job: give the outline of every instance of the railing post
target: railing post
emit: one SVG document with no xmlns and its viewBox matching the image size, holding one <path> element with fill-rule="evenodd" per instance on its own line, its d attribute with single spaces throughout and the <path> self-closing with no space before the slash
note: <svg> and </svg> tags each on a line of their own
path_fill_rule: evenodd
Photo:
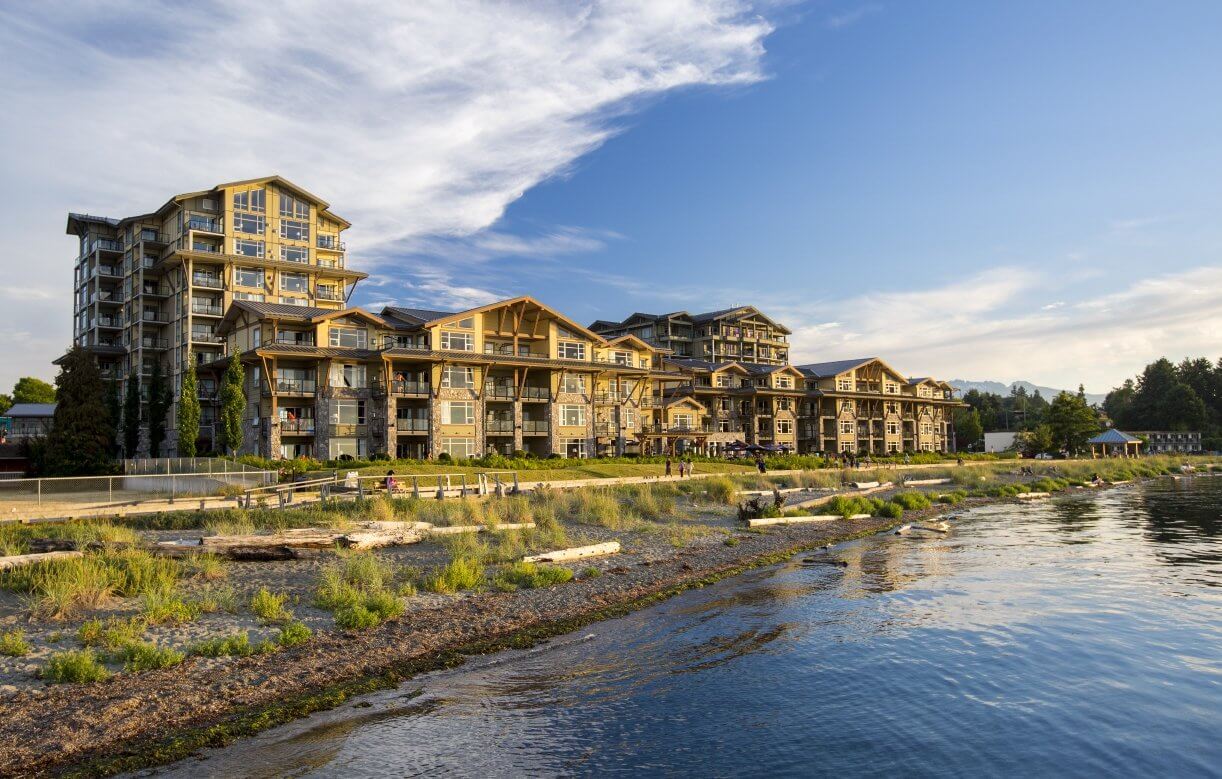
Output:
<svg viewBox="0 0 1222 779">
<path fill-rule="evenodd" d="M 465 473 L 460 475 L 460 497 L 466 497 L 467 493 L 467 482 Z"/>
<path fill-rule="evenodd" d="M 520 489 L 518 479 L 518 474 L 515 470 L 513 473 L 513 478 L 514 482 L 512 490 L 512 494 L 516 495 L 520 494 Z"/>
<path fill-rule="evenodd" d="M 437 500 L 443 500 L 445 496 L 444 492 L 442 476 L 439 474 L 437 478 L 438 482 L 438 486 L 436 496 Z"/>
<path fill-rule="evenodd" d="M 108 502 L 113 504 L 113 485 L 114 477 L 108 477 Z"/>
<path fill-rule="evenodd" d="M 412 485 L 413 497 L 418 500 L 420 498 L 418 478 L 417 476 L 412 476 Z"/>
<path fill-rule="evenodd" d="M 41 506 L 41 489 L 42 483 L 40 478 L 37 482 L 37 505 Z"/>
<path fill-rule="evenodd" d="M 176 488 L 176 478 L 174 474 L 171 474 L 171 489 L 169 503 L 173 505 L 175 496 Z"/>
</svg>

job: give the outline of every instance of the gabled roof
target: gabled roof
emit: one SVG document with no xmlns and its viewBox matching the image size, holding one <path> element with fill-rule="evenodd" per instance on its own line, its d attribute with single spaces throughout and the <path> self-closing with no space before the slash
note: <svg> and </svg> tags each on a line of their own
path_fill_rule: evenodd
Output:
<svg viewBox="0 0 1222 779">
<path fill-rule="evenodd" d="M 383 317 L 389 316 L 407 323 L 417 325 L 453 316 L 460 312 L 434 310 L 418 308 L 388 306 L 383 309 Z"/>
<path fill-rule="evenodd" d="M 1140 443 L 1142 439 L 1119 430 L 1112 428 L 1088 440 L 1089 444 L 1115 444 Z"/>
<path fill-rule="evenodd" d="M 792 331 L 773 320 L 754 306 L 747 305 L 690 315 L 693 323 L 700 323 L 730 317 L 734 315 L 751 315 L 759 317 L 781 332 L 788 334 Z"/>
<path fill-rule="evenodd" d="M 877 359 L 873 357 L 867 357 L 800 365 L 796 366 L 800 372 L 807 376 L 817 378 L 829 378 L 853 369 Z"/>
<path fill-rule="evenodd" d="M 240 314 L 245 313 L 252 315 L 257 319 L 271 319 L 314 324 L 336 318 L 348 316 L 355 316 L 380 325 L 386 325 L 385 321 L 376 315 L 359 308 L 330 309 L 306 306 L 238 300 L 231 303 L 217 329 L 217 333 L 223 335 L 231 329 Z"/>
<path fill-rule="evenodd" d="M 68 216 L 66 231 L 68 234 L 81 235 L 84 231 L 85 226 L 92 224 L 100 225 L 112 228 L 119 226 L 120 220 L 112 218 L 70 212 Z"/>
<path fill-rule="evenodd" d="M 57 403 L 17 403 L 12 406 L 0 416 L 15 418 L 26 418 L 53 417 Z"/>
<path fill-rule="evenodd" d="M 686 404 L 694 406 L 703 411 L 707 411 L 707 406 L 694 398 L 685 394 L 684 396 L 673 396 L 666 400 L 665 405 L 668 409 L 673 406 Z"/>
<path fill-rule="evenodd" d="M 588 329 L 557 310 L 529 296 L 520 296 L 513 298 L 496 301 L 482 306 L 455 312 L 445 312 L 420 309 L 387 307 L 391 315 L 405 321 L 418 321 L 420 325 L 429 327 L 444 323 L 449 320 L 464 318 L 491 310 L 521 303 L 530 304 L 549 314 L 570 329 L 586 336 L 597 344 L 604 345 L 608 343 L 604 337 Z"/>
<path fill-rule="evenodd" d="M 686 370 L 715 372 L 730 369 L 746 374 L 751 373 L 742 364 L 732 361 L 717 363 L 703 360 L 687 358 L 666 358 L 665 363 L 676 365 Z"/>
<path fill-rule="evenodd" d="M 661 351 L 655 346 L 632 334 L 627 334 L 610 339 L 607 343 L 610 347 L 622 344 L 630 344 L 639 349 L 645 349 L 654 352 Z"/>
</svg>

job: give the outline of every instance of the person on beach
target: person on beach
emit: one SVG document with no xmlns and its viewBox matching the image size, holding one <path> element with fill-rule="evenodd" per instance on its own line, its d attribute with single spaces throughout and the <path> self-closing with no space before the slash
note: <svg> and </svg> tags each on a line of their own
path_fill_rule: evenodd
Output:
<svg viewBox="0 0 1222 779">
<path fill-rule="evenodd" d="M 757 469 L 760 474 L 766 474 L 767 470 L 767 467 L 763 457 L 757 457 Z"/>
<path fill-rule="evenodd" d="M 680 457 L 677 464 L 678 476 L 681 480 L 684 477 L 685 461 L 681 458 Z"/>
<path fill-rule="evenodd" d="M 388 470 L 385 480 L 385 484 L 388 495 L 393 494 L 396 488 L 396 480 L 393 470 Z"/>
<path fill-rule="evenodd" d="M 665 460 L 665 476 L 670 477 L 672 474 L 672 461 L 670 456 L 668 455 Z"/>
</svg>

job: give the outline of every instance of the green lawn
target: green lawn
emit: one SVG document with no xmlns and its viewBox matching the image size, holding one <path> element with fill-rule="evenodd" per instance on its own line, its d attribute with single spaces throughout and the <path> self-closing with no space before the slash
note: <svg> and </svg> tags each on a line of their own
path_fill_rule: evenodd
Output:
<svg viewBox="0 0 1222 779">
<path fill-rule="evenodd" d="M 610 463 L 591 460 L 564 467 L 517 470 L 520 481 L 559 481 L 577 479 L 664 475 L 665 464 L 639 463 Z M 492 468 L 440 463 L 390 462 L 356 469 L 363 475 L 385 474 L 389 470 L 393 470 L 397 476 L 443 474 L 473 474 L 497 470 Z M 695 463 L 695 473 L 749 473 L 755 470 L 754 465 L 748 464 L 713 462 Z M 336 469 L 343 474 L 343 467 Z M 673 473 L 677 474 L 677 464 Z"/>
</svg>

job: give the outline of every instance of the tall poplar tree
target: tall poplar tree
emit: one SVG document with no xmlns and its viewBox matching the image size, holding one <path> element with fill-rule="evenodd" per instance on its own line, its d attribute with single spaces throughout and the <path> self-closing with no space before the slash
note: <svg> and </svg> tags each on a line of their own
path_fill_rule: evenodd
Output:
<svg viewBox="0 0 1222 779">
<path fill-rule="evenodd" d="M 244 386 L 244 370 L 238 355 L 233 355 L 223 376 L 220 391 L 220 441 L 223 449 L 235 454 L 243 444 L 243 421 L 246 405 Z"/>
<path fill-rule="evenodd" d="M 133 370 L 129 375 L 123 404 L 122 425 L 123 456 L 127 458 L 134 458 L 138 450 L 141 415 L 141 402 L 139 388 L 139 381 L 137 373 Z"/>
<path fill-rule="evenodd" d="M 185 370 L 182 376 L 177 417 L 178 445 L 178 455 L 185 457 L 195 457 L 200 427 L 200 406 L 198 394 L 198 384 L 193 355 L 188 351 Z"/>
</svg>

